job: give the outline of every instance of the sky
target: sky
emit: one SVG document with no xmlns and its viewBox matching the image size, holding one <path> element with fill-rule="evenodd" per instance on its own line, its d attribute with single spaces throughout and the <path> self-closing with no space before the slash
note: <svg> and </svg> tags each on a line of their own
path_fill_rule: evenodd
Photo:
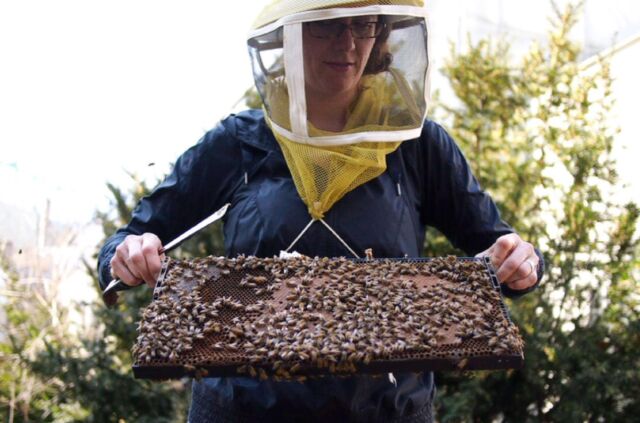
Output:
<svg viewBox="0 0 640 423">
<path fill-rule="evenodd" d="M 169 1 L 127 0 L 93 1 L 85 0 L 29 1 L 0 1 L 0 111 L 0 201 L 15 203 L 30 209 L 43 206 L 45 197 L 51 198 L 51 217 L 63 221 L 87 220 L 96 208 L 108 207 L 105 183 L 109 181 L 127 185 L 127 171 L 149 177 L 166 171 L 168 164 L 225 116 L 253 81 L 245 41 L 252 22 L 265 1 Z M 157 163 L 157 169 L 148 167 L 148 163 Z"/>
<path fill-rule="evenodd" d="M 206 0 L 175 1 L 157 0 L 3 0 L 0 4 L 0 202 L 11 203 L 27 210 L 42 209 L 47 198 L 51 201 L 51 218 L 63 222 L 84 222 L 91 219 L 96 209 L 107 210 L 109 195 L 105 185 L 108 181 L 122 187 L 131 186 L 127 171 L 152 180 L 162 175 L 179 155 L 232 110 L 244 92 L 253 83 L 245 41 L 252 22 L 267 0 L 245 0 L 230 2 Z M 501 27 L 506 33 L 528 43 L 546 32 L 549 3 L 545 7 L 522 1 L 434 1 L 432 13 L 435 50 L 448 51 L 446 35 L 462 45 L 467 33 L 451 31 L 452 22 L 463 28 Z M 592 0 L 586 4 L 591 10 L 587 20 L 598 18 L 598 24 L 591 26 L 603 31 L 640 17 L 638 2 L 627 0 L 612 1 L 617 7 L 607 6 L 608 1 Z M 442 66 L 441 54 L 434 57 L 434 67 Z M 584 25 L 580 30 L 589 44 L 589 32 Z M 597 37 L 607 41 L 608 33 Z"/>
</svg>

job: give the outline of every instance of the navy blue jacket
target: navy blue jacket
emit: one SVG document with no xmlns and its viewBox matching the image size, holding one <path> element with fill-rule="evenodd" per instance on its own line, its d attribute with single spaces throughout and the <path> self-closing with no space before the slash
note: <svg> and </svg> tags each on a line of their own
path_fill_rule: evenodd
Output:
<svg viewBox="0 0 640 423">
<path fill-rule="evenodd" d="M 264 120 L 262 111 L 252 110 L 228 117 L 179 158 L 171 174 L 147 197 L 140 201 L 129 224 L 109 239 L 100 253 L 98 265 L 103 288 L 109 281 L 109 262 L 118 244 L 129 234 L 156 233 L 164 244 L 228 202 L 232 204 L 224 219 L 225 250 L 228 257 L 242 254 L 266 257 L 277 255 L 289 245 L 310 220 L 306 205 L 300 200 L 281 150 Z M 420 257 L 427 225 L 437 227 L 457 247 L 472 255 L 486 249 L 500 236 L 514 231 L 501 218 L 494 202 L 480 188 L 460 150 L 443 128 L 431 121 L 425 121 L 420 139 L 407 141 L 387 157 L 387 170 L 377 178 L 349 192 L 326 213 L 325 220 L 359 255 L 371 247 L 376 257 Z M 325 378 L 304 383 L 263 381 L 241 378 L 206 379 L 193 385 L 191 420 L 244 416 L 264 420 L 293 416 L 364 420 L 403 418 L 425 419 L 429 411 L 434 390 L 432 373 L 396 374 L 397 388 L 384 377 L 361 376 L 341 379 Z M 293 249 L 305 255 L 335 257 L 352 255 L 322 224 L 315 222 Z M 522 295 L 503 287 L 506 296 Z"/>
</svg>

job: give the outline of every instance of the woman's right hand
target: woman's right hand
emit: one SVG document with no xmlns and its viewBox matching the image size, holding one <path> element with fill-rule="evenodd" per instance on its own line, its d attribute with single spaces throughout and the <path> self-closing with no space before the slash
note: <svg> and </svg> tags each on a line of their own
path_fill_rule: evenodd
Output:
<svg viewBox="0 0 640 423">
<path fill-rule="evenodd" d="M 155 234 L 149 233 L 145 233 L 142 235 L 128 235 L 123 242 L 119 244 L 113 257 L 110 262 L 112 277 L 121 279 L 126 285 L 135 286 L 145 283 L 152 288 L 154 287 L 161 271 L 164 254 L 159 253 L 162 247 L 161 241 Z"/>
</svg>

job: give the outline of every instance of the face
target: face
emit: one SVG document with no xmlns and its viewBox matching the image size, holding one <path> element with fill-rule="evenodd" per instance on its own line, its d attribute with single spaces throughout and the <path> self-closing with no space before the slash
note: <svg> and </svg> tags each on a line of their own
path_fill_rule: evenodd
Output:
<svg viewBox="0 0 640 423">
<path fill-rule="evenodd" d="M 303 39 L 304 61 L 306 88 L 308 100 L 318 96 L 322 98 L 329 98 L 335 96 L 346 96 L 351 101 L 357 93 L 358 84 L 368 61 L 373 46 L 376 38 L 354 38 L 350 29 L 343 25 L 359 25 L 355 32 L 362 29 L 367 22 L 377 22 L 377 16 L 365 16 L 361 17 L 336 19 L 324 22 L 342 29 L 342 33 L 325 38 L 319 38 L 315 36 L 328 28 L 321 26 L 323 22 L 303 24 Z M 317 25 L 314 30 L 310 25 Z"/>
</svg>

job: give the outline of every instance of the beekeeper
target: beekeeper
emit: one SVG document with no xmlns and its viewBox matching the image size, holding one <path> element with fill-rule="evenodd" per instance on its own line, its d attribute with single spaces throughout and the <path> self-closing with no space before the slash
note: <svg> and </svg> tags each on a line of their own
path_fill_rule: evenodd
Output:
<svg viewBox="0 0 640 423">
<path fill-rule="evenodd" d="M 502 221 L 493 200 L 481 190 L 458 146 L 440 125 L 425 119 L 429 96 L 429 61 L 427 19 L 423 1 L 282 0 L 273 2 L 260 15 L 248 39 L 256 85 L 264 105 L 263 110 L 250 110 L 228 117 L 179 158 L 169 176 L 151 194 L 140 201 L 129 224 L 112 236 L 101 250 L 98 264 L 103 288 L 114 275 L 130 286 L 146 283 L 153 287 L 161 268 L 160 247 L 226 203 L 232 203 L 224 221 L 225 252 L 229 257 L 240 254 L 270 257 L 286 250 L 312 256 L 362 256 L 365 249 L 372 248 L 376 257 L 420 257 L 427 225 L 441 230 L 455 246 L 470 254 L 490 255 L 506 296 L 519 296 L 535 288 L 544 268 L 539 253 Z M 309 379 L 305 383 L 266 381 L 243 377 L 209 378 L 193 383 L 189 421 L 350 421 L 431 421 L 434 390 L 433 374 L 423 373 L 395 374 L 396 384 L 383 377 L 364 375 L 342 378 Z"/>
</svg>

